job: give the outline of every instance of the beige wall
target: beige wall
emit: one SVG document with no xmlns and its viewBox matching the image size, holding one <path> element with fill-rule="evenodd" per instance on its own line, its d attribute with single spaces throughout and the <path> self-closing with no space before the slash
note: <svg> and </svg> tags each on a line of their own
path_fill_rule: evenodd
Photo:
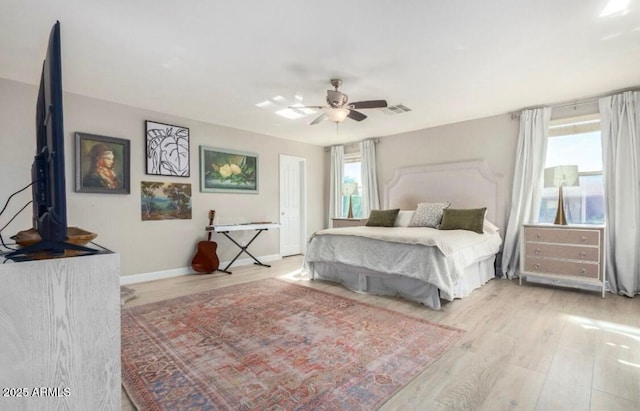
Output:
<svg viewBox="0 0 640 411">
<path fill-rule="evenodd" d="M 216 222 L 279 221 L 278 163 L 280 153 L 305 158 L 307 165 L 308 200 L 307 231 L 311 233 L 323 227 L 325 198 L 322 191 L 312 187 L 323 187 L 326 176 L 323 147 L 315 146 L 167 115 L 71 94 L 64 94 L 65 150 L 68 216 L 68 226 L 76 226 L 98 234 L 95 242 L 121 254 L 122 275 L 147 273 L 188 267 L 198 241 L 205 239 L 204 228 L 208 221 L 207 214 L 210 209 L 216 209 Z M 36 86 L 0 79 L 0 202 L 4 202 L 7 196 L 30 183 L 30 169 L 35 149 L 35 129 L 34 125 Z M 131 140 L 131 195 L 75 193 L 74 148 L 74 135 L 76 131 Z M 259 194 L 199 193 L 199 168 L 198 149 L 200 145 L 255 152 L 259 154 Z M 151 120 L 188 127 L 190 131 L 191 176 L 187 178 L 151 176 L 145 174 L 145 147 L 144 120 Z M 188 182 L 192 184 L 192 220 L 141 221 L 140 181 Z M 252 246 L 251 251 L 255 256 L 270 256 L 279 254 L 279 230 L 271 230 L 264 233 Z M 27 208 L 3 233 L 5 241 L 12 235 L 31 226 L 31 209 Z M 30 189 L 14 197 L 7 210 L 0 219 L 0 226 L 5 224 L 31 197 Z M 221 260 L 230 260 L 238 250 L 226 239 L 215 233 L 214 240 L 218 242 L 218 253 Z M 245 233 L 239 240 L 249 240 L 249 233 Z"/>
<path fill-rule="evenodd" d="M 308 234 L 325 227 L 327 223 L 329 153 L 320 147 L 143 110 L 79 96 L 66 94 L 64 102 L 65 113 L 68 219 L 70 224 L 99 234 L 96 242 L 121 254 L 123 275 L 178 269 L 188 266 L 197 242 L 206 236 L 203 230 L 209 209 L 216 209 L 216 222 L 278 220 L 278 155 L 285 154 L 306 158 L 308 178 Z M 395 168 L 483 158 L 487 161 L 491 169 L 504 175 L 506 211 L 510 203 L 513 168 L 519 123 L 506 114 L 379 138 L 377 146 L 378 178 L 381 194 L 385 183 L 391 181 Z M 0 79 L 0 123 L 3 131 L 0 136 L 0 201 L 30 181 L 30 167 L 35 145 L 33 120 L 36 95 L 35 86 Z M 127 139 L 131 141 L 131 195 L 114 195 L 74 193 L 74 178 L 73 135 L 76 131 Z M 206 193 L 199 193 L 198 145 L 258 152 L 260 162 L 260 195 Z M 191 139 L 191 178 L 147 176 L 144 171 L 144 120 L 152 120 L 189 127 Z M 190 182 L 193 190 L 193 220 L 163 221 L 140 221 L 140 181 Z M 279 232 L 269 230 L 251 247 L 256 256 L 278 255 L 279 250 Z M 4 238 L 30 226 L 30 209 L 28 209 L 4 231 Z M 0 220 L 2 226 L 31 196 L 28 190 L 13 199 L 11 205 Z M 216 235 L 220 260 L 228 260 L 234 256 L 236 250 L 227 240 Z"/>
<path fill-rule="evenodd" d="M 508 114 L 496 116 L 425 129 L 391 136 L 381 137 L 376 147 L 377 172 L 380 194 L 382 200 L 384 185 L 392 179 L 395 170 L 400 167 L 405 167 L 477 159 L 485 159 L 492 171 L 504 174 L 505 212 L 508 213 L 511 196 L 512 177 L 519 126 L 519 121 Z M 506 222 L 495 222 L 505 228 Z M 326 156 L 327 165 L 331 156 Z"/>
</svg>

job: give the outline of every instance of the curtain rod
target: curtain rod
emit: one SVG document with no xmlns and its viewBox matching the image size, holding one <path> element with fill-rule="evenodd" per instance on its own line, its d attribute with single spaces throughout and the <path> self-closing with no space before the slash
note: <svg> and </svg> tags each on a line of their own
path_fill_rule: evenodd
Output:
<svg viewBox="0 0 640 411">
<path fill-rule="evenodd" d="M 350 147 L 354 146 L 360 142 L 370 140 L 374 142 L 374 144 L 378 144 L 380 141 L 380 139 L 378 138 L 372 138 L 368 139 L 365 139 L 360 141 L 347 143 L 345 144 L 335 144 L 331 146 L 327 146 L 323 148 L 325 152 L 330 150 L 332 148 L 330 147 L 342 145 L 346 147 Z"/>
<path fill-rule="evenodd" d="M 548 107 L 555 109 L 570 107 L 577 107 L 585 105 L 590 104 L 596 103 L 599 99 L 604 97 L 629 91 L 640 91 L 640 85 L 635 87 L 630 88 L 615 90 L 611 91 L 592 96 L 574 100 L 569 100 L 552 104 L 527 107 L 521 109 L 510 113 L 512 120 L 520 117 L 522 111 L 527 110 L 537 109 L 541 108 Z"/>
</svg>

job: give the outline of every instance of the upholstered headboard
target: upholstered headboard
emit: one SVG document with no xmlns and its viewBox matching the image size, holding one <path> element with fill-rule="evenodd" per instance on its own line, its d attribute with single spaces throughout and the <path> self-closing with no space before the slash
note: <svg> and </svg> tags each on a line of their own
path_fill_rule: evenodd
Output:
<svg viewBox="0 0 640 411">
<path fill-rule="evenodd" d="M 485 160 L 471 160 L 467 161 L 416 166 L 397 169 L 392 179 L 385 185 L 383 195 L 383 208 L 399 208 L 405 210 L 415 210 L 419 202 L 439 202 L 446 201 L 450 202 L 452 208 L 474 208 L 487 207 L 486 218 L 498 226 L 504 232 L 505 222 L 503 176 L 490 170 Z"/>
</svg>

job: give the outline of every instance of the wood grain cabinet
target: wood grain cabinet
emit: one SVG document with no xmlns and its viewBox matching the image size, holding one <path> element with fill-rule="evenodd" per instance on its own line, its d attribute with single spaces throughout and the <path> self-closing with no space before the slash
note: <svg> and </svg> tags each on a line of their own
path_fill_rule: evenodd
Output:
<svg viewBox="0 0 640 411">
<path fill-rule="evenodd" d="M 332 218 L 333 229 L 334 228 L 347 227 L 360 226 L 364 226 L 366 223 L 368 219 L 344 218 Z"/>
<path fill-rule="evenodd" d="M 569 285 L 582 284 L 601 287 L 603 299 L 605 295 L 605 282 L 604 226 L 586 225 L 572 225 L 568 226 L 556 225 L 524 225 L 521 234 L 520 284 L 525 277 L 537 277 L 551 279 L 555 285 Z"/>
<path fill-rule="evenodd" d="M 0 410 L 76 410 L 113 411 L 121 409 L 120 306 L 119 284 L 120 258 L 118 254 L 106 253 L 97 255 L 12 263 L 0 258 L 0 374 L 0 381 L 4 391 L 0 401 Z"/>
</svg>

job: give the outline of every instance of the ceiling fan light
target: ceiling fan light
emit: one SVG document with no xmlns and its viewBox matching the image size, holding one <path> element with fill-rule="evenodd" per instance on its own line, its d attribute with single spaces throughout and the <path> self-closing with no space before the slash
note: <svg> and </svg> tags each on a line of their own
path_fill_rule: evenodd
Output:
<svg viewBox="0 0 640 411">
<path fill-rule="evenodd" d="M 350 111 L 349 109 L 339 108 L 341 109 L 332 109 L 327 112 L 327 115 L 331 121 L 336 122 L 341 122 L 345 120 Z"/>
</svg>

